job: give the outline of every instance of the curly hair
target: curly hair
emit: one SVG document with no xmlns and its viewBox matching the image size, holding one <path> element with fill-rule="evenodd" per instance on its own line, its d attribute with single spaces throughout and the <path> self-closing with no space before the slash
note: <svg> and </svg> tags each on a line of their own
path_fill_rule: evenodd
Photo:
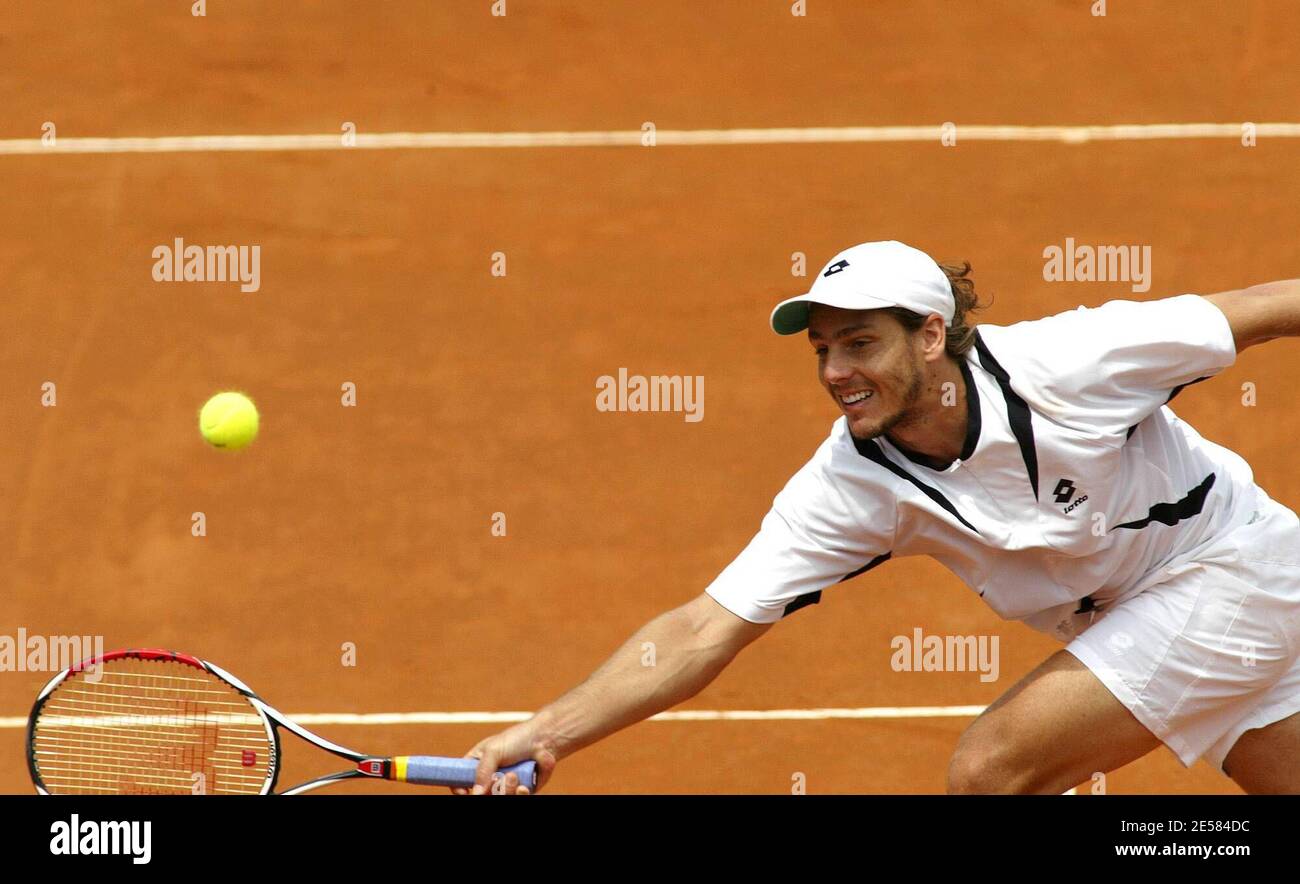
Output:
<svg viewBox="0 0 1300 884">
<path fill-rule="evenodd" d="M 955 298 L 955 308 L 952 322 L 948 325 L 945 349 L 948 355 L 957 358 L 962 357 L 974 344 L 976 329 L 968 320 L 968 314 L 987 307 L 988 303 L 980 303 L 973 280 L 969 278 L 972 268 L 969 262 L 964 261 L 960 264 L 950 263 L 938 264 L 949 280 Z M 886 310 L 892 315 L 910 332 L 915 332 L 921 327 L 925 319 L 921 314 L 899 307 L 893 307 Z"/>
</svg>

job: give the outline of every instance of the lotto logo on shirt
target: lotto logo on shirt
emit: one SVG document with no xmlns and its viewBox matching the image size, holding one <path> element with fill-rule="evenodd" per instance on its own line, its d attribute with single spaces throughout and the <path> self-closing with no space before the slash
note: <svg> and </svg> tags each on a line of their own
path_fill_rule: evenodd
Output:
<svg viewBox="0 0 1300 884">
<path fill-rule="evenodd" d="M 1072 480 L 1062 478 L 1058 483 L 1053 491 L 1055 502 L 1068 505 L 1064 507 L 1063 512 L 1067 514 L 1089 499 L 1086 494 L 1080 496 L 1071 502 L 1077 490 Z"/>
</svg>

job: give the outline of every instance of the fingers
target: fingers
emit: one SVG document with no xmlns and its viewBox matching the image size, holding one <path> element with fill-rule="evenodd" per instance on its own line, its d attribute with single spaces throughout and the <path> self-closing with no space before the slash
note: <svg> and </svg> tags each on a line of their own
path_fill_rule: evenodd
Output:
<svg viewBox="0 0 1300 884">
<path fill-rule="evenodd" d="M 507 795 L 516 794 L 520 784 L 518 776 L 514 773 L 510 773 L 503 776 L 495 776 L 492 781 L 491 794 L 502 795 Z"/>
<path fill-rule="evenodd" d="M 501 775 L 485 765 L 486 756 L 480 760 L 480 771 L 489 770 L 489 784 L 486 790 L 478 783 L 472 788 L 471 793 L 477 795 L 488 793 L 495 795 L 526 795 L 531 794 L 530 789 L 522 783 L 517 773 L 511 772 Z"/>
<path fill-rule="evenodd" d="M 500 750 L 494 742 L 486 745 L 478 757 L 479 762 L 475 777 L 475 781 L 470 794 L 479 795 L 489 792 L 493 786 L 493 775 L 499 767 Z"/>
<path fill-rule="evenodd" d="M 543 749 L 534 757 L 537 764 L 536 788 L 539 792 L 548 782 L 558 763 L 557 759 L 551 751 Z M 526 789 L 524 794 L 530 794 Z"/>
<path fill-rule="evenodd" d="M 522 783 L 519 776 L 514 772 L 499 776 L 497 772 L 502 765 L 509 765 L 528 758 L 527 741 L 509 739 L 510 731 L 484 739 L 467 753 L 465 758 L 475 758 L 478 762 L 473 785 L 469 788 L 457 787 L 451 789 L 453 794 L 462 795 L 468 794 L 479 795 L 488 794 L 529 795 L 534 791 L 534 787 Z M 551 752 L 543 750 L 535 753 L 533 760 L 537 763 L 538 774 L 535 788 L 539 790 L 549 777 L 558 761 Z"/>
<path fill-rule="evenodd" d="M 481 759 L 484 749 L 484 745 L 489 741 L 483 740 L 474 746 L 464 757 L 466 758 Z M 466 787 L 451 787 L 451 793 L 457 795 L 467 795 L 471 793 L 471 789 Z"/>
<path fill-rule="evenodd" d="M 474 774 L 474 785 L 468 792 L 473 796 L 480 796 L 487 793 L 491 788 L 491 777 L 497 769 L 497 754 L 490 750 L 486 750 L 478 756 L 478 767 Z"/>
<path fill-rule="evenodd" d="M 494 795 L 505 795 L 528 794 L 528 788 L 521 783 L 517 774 L 512 772 L 504 775 L 493 774 L 487 792 Z M 477 783 L 473 788 L 472 795 L 485 794 Z"/>
</svg>

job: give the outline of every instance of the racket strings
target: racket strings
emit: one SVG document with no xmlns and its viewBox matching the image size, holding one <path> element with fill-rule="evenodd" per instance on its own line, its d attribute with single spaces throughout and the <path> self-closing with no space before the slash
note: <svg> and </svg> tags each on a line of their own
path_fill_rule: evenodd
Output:
<svg viewBox="0 0 1300 884">
<path fill-rule="evenodd" d="M 274 748 L 260 713 L 240 693 L 214 676 L 179 662 L 122 658 L 81 673 L 73 673 L 48 696 L 33 727 L 32 750 L 43 784 L 52 793 L 166 793 L 255 794 L 261 792 L 275 765 Z"/>
</svg>

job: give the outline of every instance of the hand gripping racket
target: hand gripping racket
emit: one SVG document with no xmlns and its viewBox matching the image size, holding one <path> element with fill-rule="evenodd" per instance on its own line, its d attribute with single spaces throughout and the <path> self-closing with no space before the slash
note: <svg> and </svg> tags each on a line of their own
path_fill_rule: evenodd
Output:
<svg viewBox="0 0 1300 884">
<path fill-rule="evenodd" d="M 376 757 L 357 752 L 316 736 L 269 706 L 239 680 L 213 664 L 188 655 L 157 649 L 116 650 L 64 670 L 43 687 L 30 714 L 27 731 L 27 752 L 31 778 L 40 794 L 271 794 L 277 783 L 280 757 L 279 727 L 326 751 L 355 762 L 356 767 L 307 781 L 276 794 L 298 795 L 346 779 L 367 777 L 438 786 L 470 787 L 475 783 L 476 759 L 424 756 Z M 530 760 L 496 772 L 497 780 L 512 772 L 532 792 L 536 786 L 536 763 Z"/>
</svg>

